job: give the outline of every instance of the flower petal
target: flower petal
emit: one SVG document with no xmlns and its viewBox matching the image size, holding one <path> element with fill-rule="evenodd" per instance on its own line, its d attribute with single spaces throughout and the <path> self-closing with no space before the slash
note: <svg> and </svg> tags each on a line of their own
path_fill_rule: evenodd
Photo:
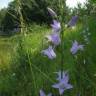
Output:
<svg viewBox="0 0 96 96">
<path fill-rule="evenodd" d="M 61 96 L 64 92 L 64 89 L 60 89 L 59 87 L 59 92 Z"/>
<path fill-rule="evenodd" d="M 40 96 L 46 96 L 46 95 L 43 90 L 40 90 Z"/>
<path fill-rule="evenodd" d="M 71 20 L 69 21 L 68 26 L 69 27 L 75 26 L 76 23 L 78 19 L 78 16 L 73 16 Z"/>
<path fill-rule="evenodd" d="M 59 88 L 60 85 L 59 84 L 55 84 L 51 86 L 54 88 Z"/>
<path fill-rule="evenodd" d="M 70 89 L 74 87 L 70 84 L 67 84 L 66 89 Z"/>
<path fill-rule="evenodd" d="M 57 17 L 57 15 L 51 8 L 47 8 L 48 10 L 48 11 L 52 17 Z"/>
</svg>

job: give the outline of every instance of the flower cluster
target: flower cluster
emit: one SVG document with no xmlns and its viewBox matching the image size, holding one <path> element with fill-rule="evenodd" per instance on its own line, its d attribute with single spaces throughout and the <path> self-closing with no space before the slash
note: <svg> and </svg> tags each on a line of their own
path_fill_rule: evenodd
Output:
<svg viewBox="0 0 96 96">
<path fill-rule="evenodd" d="M 56 55 L 54 51 L 54 47 L 58 46 L 59 44 L 60 46 L 61 41 L 60 37 L 61 25 L 59 21 L 54 19 L 53 18 L 53 23 L 51 25 L 52 29 L 52 33 L 48 35 L 45 36 L 45 38 L 49 41 L 47 42 L 51 42 L 53 45 L 54 46 L 50 45 L 49 44 L 49 48 L 46 49 L 41 51 L 42 54 L 46 56 L 50 59 L 52 59 L 56 58 Z M 72 54 L 74 54 L 79 50 L 83 49 L 83 46 L 80 45 L 79 47 L 76 41 L 75 41 L 72 48 L 71 49 Z M 78 16 L 73 16 L 71 20 L 68 22 L 67 26 L 70 27 L 75 26 L 76 23 L 78 19 Z M 52 17 L 57 17 L 57 15 L 52 9 L 48 8 L 48 11 Z"/>
<path fill-rule="evenodd" d="M 55 55 L 54 48 L 59 45 L 60 45 L 61 41 L 60 36 L 61 25 L 59 21 L 55 20 L 54 19 L 52 25 L 51 23 L 52 30 L 51 34 L 45 36 L 45 38 L 49 41 L 47 42 L 51 42 L 52 45 L 49 45 L 49 48 L 41 51 L 42 54 L 46 56 L 50 59 L 52 59 L 56 58 L 56 53 Z M 53 11 L 51 10 L 53 9 L 48 8 L 48 10 L 50 14 L 50 15 L 54 16 L 57 14 Z"/>
<path fill-rule="evenodd" d="M 53 23 L 51 24 L 52 30 L 51 34 L 45 36 L 45 37 L 49 43 L 50 44 L 48 48 L 44 50 L 41 51 L 42 54 L 46 56 L 50 59 L 52 60 L 52 59 L 56 58 L 56 54 L 54 50 L 55 50 L 55 48 L 61 44 L 61 40 L 60 36 L 61 30 L 61 24 L 57 19 L 53 19 Z M 59 76 L 55 79 L 58 81 L 58 82 L 52 85 L 52 88 L 55 88 L 59 90 L 59 94 L 61 95 L 63 94 L 65 90 L 73 88 L 73 87 L 69 82 L 69 76 L 67 71 L 64 72 L 63 70 L 55 73 Z M 76 55 L 76 54 L 79 50 L 83 50 L 84 49 L 84 45 L 80 45 L 75 39 L 70 50 L 70 53 L 71 51 L 72 55 Z M 68 27 L 66 28 L 71 27 L 75 26 L 78 19 L 78 16 L 73 16 L 71 20 L 68 22 L 67 26 Z M 54 18 L 57 18 L 57 14 L 50 8 L 48 8 L 48 11 L 50 15 Z M 47 95 L 45 94 L 43 90 L 40 90 L 40 96 L 52 96 L 52 94 L 50 93 Z"/>
</svg>

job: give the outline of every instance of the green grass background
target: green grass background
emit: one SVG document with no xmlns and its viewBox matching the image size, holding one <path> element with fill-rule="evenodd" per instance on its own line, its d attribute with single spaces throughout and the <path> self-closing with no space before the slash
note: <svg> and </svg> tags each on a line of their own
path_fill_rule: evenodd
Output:
<svg viewBox="0 0 96 96">
<path fill-rule="evenodd" d="M 32 24 L 28 30 L 28 34 L 24 37 L 17 35 L 9 37 L 0 37 L 0 96 L 39 96 L 39 90 L 42 89 L 47 93 L 52 92 L 54 96 L 59 96 L 58 90 L 52 88 L 52 84 L 56 83 L 56 74 L 53 72 L 56 72 L 60 70 L 61 55 L 60 47 L 57 47 L 55 51 L 57 55 L 56 59 L 52 60 L 50 60 L 46 57 L 41 54 L 41 50 L 43 50 L 49 46 L 48 42 L 46 45 L 46 39 L 45 41 L 44 36 L 49 33 L 50 33 L 51 29 L 45 26 L 33 25 Z M 68 70 L 70 78 L 70 82 L 73 86 L 73 89 L 67 90 L 65 91 L 63 96 L 77 96 L 80 92 L 81 96 L 96 96 L 96 19 L 94 18 L 88 18 L 88 20 L 87 25 L 81 24 L 76 24 L 78 25 L 74 29 L 68 28 L 70 29 L 65 29 L 64 34 L 64 62 L 63 66 L 64 71 Z M 71 55 L 70 50 L 72 43 L 73 40 L 77 40 L 80 44 L 84 44 L 84 51 L 80 52 L 79 51 L 77 55 L 77 59 L 76 59 Z M 89 32 L 92 35 L 88 36 L 89 40 L 89 44 L 87 44 L 84 40 L 84 34 L 87 35 Z M 86 30 L 87 26 L 89 29 L 87 32 Z M 86 31 L 85 33 L 83 33 L 84 29 Z"/>
</svg>

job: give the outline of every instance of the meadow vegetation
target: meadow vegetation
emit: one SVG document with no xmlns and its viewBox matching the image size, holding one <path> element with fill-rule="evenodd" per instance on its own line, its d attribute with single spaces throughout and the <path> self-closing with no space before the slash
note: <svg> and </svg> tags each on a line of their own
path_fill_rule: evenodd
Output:
<svg viewBox="0 0 96 96">
<path fill-rule="evenodd" d="M 39 24 L 35 23 L 36 24 L 30 23 L 32 24 L 27 25 L 26 35 L 23 35 L 19 33 L 16 34 L 11 36 L 0 36 L 0 96 L 39 96 L 39 92 L 41 88 L 42 89 L 47 93 L 51 92 L 54 94 L 51 96 L 60 96 L 57 90 L 52 88 L 51 86 L 56 82 L 56 74 L 53 72 L 56 72 L 60 70 L 61 56 L 61 51 L 60 47 L 56 47 L 55 51 L 56 51 L 57 56 L 55 59 L 51 60 L 42 54 L 41 53 L 42 49 L 46 48 L 48 47 L 48 43 L 46 39 L 44 37 L 45 35 L 50 33 L 51 29 L 47 21 L 47 25 L 46 23 Z M 96 96 L 96 50 L 95 52 L 96 46 L 96 17 L 92 13 L 90 16 L 86 16 L 87 20 L 85 23 L 83 16 L 80 17 L 78 22 L 74 28 L 68 28 L 68 30 L 65 26 L 64 33 L 64 51 L 64 59 L 63 70 L 68 71 L 70 77 L 70 81 L 73 86 L 73 88 L 69 90 L 66 90 L 62 96 L 79 96 L 78 93 L 81 96 Z M 79 51 L 76 58 L 71 54 L 70 49 L 74 40 L 77 40 L 80 44 L 84 44 L 84 50 L 81 52 Z M 86 35 L 88 40 L 87 42 L 86 40 Z M 46 18 L 49 19 L 49 18 L 50 17 Z M 24 27 L 23 30 L 25 30 Z"/>
</svg>

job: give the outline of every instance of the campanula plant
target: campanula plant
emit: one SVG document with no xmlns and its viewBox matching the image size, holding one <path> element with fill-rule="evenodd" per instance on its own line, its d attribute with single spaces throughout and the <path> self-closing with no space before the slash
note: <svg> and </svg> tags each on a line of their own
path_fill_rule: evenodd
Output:
<svg viewBox="0 0 96 96">
<path fill-rule="evenodd" d="M 56 13 L 50 8 L 47 8 L 50 15 L 50 17 L 51 15 L 53 19 L 53 23 L 51 25 L 52 30 L 50 34 L 45 36 L 46 40 L 47 39 L 49 43 L 49 48 L 41 51 L 42 54 L 46 56 L 50 59 L 52 59 L 50 60 L 56 59 L 56 53 L 55 53 L 57 45 L 58 46 L 60 46 L 61 52 L 60 50 L 61 54 L 61 68 L 59 72 L 54 72 L 58 75 L 57 79 L 56 77 L 57 83 L 53 84 L 52 87 L 53 88 L 58 89 L 59 91 L 60 96 L 64 94 L 65 90 L 71 89 L 75 87 L 69 83 L 69 75 L 67 71 L 63 71 L 64 57 L 64 23 L 62 22 L 63 20 L 62 15 L 59 19 Z M 75 55 L 80 49 L 82 51 L 84 49 L 84 45 L 80 45 L 75 39 L 72 45 L 72 46 L 69 51 L 73 54 L 71 55 Z M 75 26 L 78 19 L 78 16 L 76 15 L 74 16 L 73 16 L 69 22 L 68 21 L 67 28 Z M 40 92 L 40 96 L 45 96 L 45 94 L 41 89 Z M 50 94 L 46 96 L 51 96 Z"/>
</svg>

